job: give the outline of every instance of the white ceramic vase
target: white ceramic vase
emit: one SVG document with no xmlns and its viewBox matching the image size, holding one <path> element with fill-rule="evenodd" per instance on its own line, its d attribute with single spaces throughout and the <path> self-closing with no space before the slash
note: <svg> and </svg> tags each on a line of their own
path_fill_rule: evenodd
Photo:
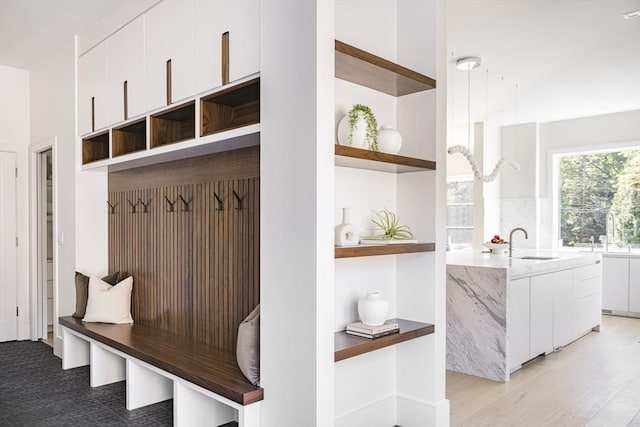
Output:
<svg viewBox="0 0 640 427">
<path fill-rule="evenodd" d="M 353 131 L 353 137 L 351 143 L 349 141 L 349 134 L 350 130 L 349 115 L 347 114 L 340 120 L 337 131 L 337 136 L 339 145 L 351 146 L 357 148 L 366 148 L 366 122 L 362 115 L 360 114 L 356 123 L 356 126 Z"/>
<path fill-rule="evenodd" d="M 349 223 L 349 208 L 342 208 L 342 223 L 336 226 L 334 230 L 334 242 L 335 246 L 355 246 L 359 244 L 359 236 L 357 228 L 352 224 Z"/>
<path fill-rule="evenodd" d="M 388 301 L 383 298 L 379 292 L 373 292 L 368 294 L 359 300 L 358 305 L 358 312 L 361 320 L 365 325 L 374 326 L 378 326 L 383 325 L 388 315 L 389 305 Z"/>
<path fill-rule="evenodd" d="M 402 135 L 396 130 L 389 126 L 381 126 L 378 132 L 378 147 L 381 152 L 396 154 L 400 151 L 402 143 Z"/>
</svg>

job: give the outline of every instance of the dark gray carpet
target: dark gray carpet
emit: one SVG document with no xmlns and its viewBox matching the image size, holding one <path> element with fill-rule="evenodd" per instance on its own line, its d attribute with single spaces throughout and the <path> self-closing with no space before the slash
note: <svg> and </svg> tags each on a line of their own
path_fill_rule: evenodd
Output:
<svg viewBox="0 0 640 427">
<path fill-rule="evenodd" d="M 89 382 L 89 366 L 63 371 L 61 365 L 61 360 L 52 354 L 52 348 L 41 342 L 21 341 L 15 342 L 0 343 L 0 426 L 162 426 L 171 426 L 173 417 L 173 401 L 171 400 L 130 411 L 126 410 L 125 383 L 121 382 L 91 389 Z"/>
</svg>

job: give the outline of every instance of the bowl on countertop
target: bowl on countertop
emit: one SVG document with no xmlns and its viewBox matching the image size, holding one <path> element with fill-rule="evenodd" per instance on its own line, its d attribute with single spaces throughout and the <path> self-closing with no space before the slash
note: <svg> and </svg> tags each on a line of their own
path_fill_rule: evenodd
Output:
<svg viewBox="0 0 640 427">
<path fill-rule="evenodd" d="M 492 254 L 497 255 L 501 255 L 505 254 L 508 250 L 509 246 L 509 243 L 495 243 L 487 242 L 482 244 L 484 247 L 489 249 L 491 253 Z"/>
</svg>

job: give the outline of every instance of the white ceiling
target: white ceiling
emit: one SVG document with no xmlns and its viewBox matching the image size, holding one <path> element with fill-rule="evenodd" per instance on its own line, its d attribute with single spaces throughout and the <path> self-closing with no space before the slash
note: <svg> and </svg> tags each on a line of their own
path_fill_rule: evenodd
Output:
<svg viewBox="0 0 640 427">
<path fill-rule="evenodd" d="M 450 58 L 449 75 L 449 96 L 453 93 L 454 125 L 467 124 L 467 72 L 455 69 L 455 59 L 466 56 L 481 56 L 483 64 L 471 72 L 472 121 L 481 121 L 486 115 L 498 125 L 515 123 L 517 110 L 517 122 L 542 122 L 640 109 L 640 18 L 625 20 L 622 13 L 640 9 L 640 0 L 456 0 L 447 2 L 448 21 L 447 40 Z"/>
<path fill-rule="evenodd" d="M 624 20 L 621 13 L 640 9 L 640 0 L 448 0 L 447 40 L 450 58 L 449 93 L 454 112 L 453 124 L 464 125 L 466 121 L 467 75 L 453 66 L 457 58 L 470 55 L 482 56 L 483 66 L 472 71 L 472 120 L 479 121 L 486 117 L 500 124 L 534 121 L 540 122 L 636 109 L 640 109 L 640 18 Z M 141 10 L 151 4 L 153 0 L 0 0 L 0 64 L 26 69 L 35 69 L 39 62 L 74 36 L 98 26 L 106 17 L 123 13 L 123 9 L 134 4 Z"/>
</svg>

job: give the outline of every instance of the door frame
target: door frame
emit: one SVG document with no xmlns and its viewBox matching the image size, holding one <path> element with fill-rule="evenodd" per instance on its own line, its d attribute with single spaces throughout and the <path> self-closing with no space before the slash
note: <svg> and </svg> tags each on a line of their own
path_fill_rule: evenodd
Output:
<svg viewBox="0 0 640 427">
<path fill-rule="evenodd" d="M 17 311 L 19 307 L 18 266 L 17 268 L 19 258 L 18 249 L 18 240 L 19 236 L 18 227 L 18 197 L 17 174 L 16 178 L 13 182 L 13 196 L 14 200 L 13 213 L 13 231 L 16 237 L 16 242 L 15 246 L 11 243 L 14 239 L 8 236 L 10 239 L 8 243 L 14 250 L 13 259 L 9 258 L 9 264 L 14 264 L 14 268 L 12 276 L 5 285 L 9 293 L 13 293 L 14 300 L 0 301 L 5 307 L 10 304 L 7 314 L 7 319 L 11 318 L 14 311 L 13 306 L 17 307 L 13 325 L 13 334 L 10 333 L 11 325 L 6 325 L 7 336 L 3 335 L 2 341 L 10 341 L 19 339 L 19 319 Z M 18 155 L 15 151 L 7 150 L 0 146 L 0 154 L 5 154 L 13 158 L 13 167 L 18 171 Z M 8 297 L 5 292 L 4 297 Z M 13 175 L 13 171 L 9 172 Z"/>
<path fill-rule="evenodd" d="M 46 294 L 42 288 L 42 277 L 46 275 L 46 266 L 41 262 L 44 252 L 41 240 L 43 236 L 39 231 L 40 222 L 38 213 L 41 204 L 39 187 L 41 184 L 40 180 L 41 168 L 40 160 L 42 153 L 51 150 L 52 166 L 52 203 L 53 269 L 53 312 L 54 340 L 57 335 L 58 301 L 58 246 L 57 242 L 58 230 L 58 206 L 57 135 L 38 143 L 32 144 L 29 148 L 29 178 L 30 192 L 29 196 L 30 212 L 30 219 L 29 223 L 30 233 L 30 311 L 31 339 L 35 341 L 43 337 L 43 323 L 47 321 L 43 317 L 42 304 L 46 304 Z"/>
</svg>

